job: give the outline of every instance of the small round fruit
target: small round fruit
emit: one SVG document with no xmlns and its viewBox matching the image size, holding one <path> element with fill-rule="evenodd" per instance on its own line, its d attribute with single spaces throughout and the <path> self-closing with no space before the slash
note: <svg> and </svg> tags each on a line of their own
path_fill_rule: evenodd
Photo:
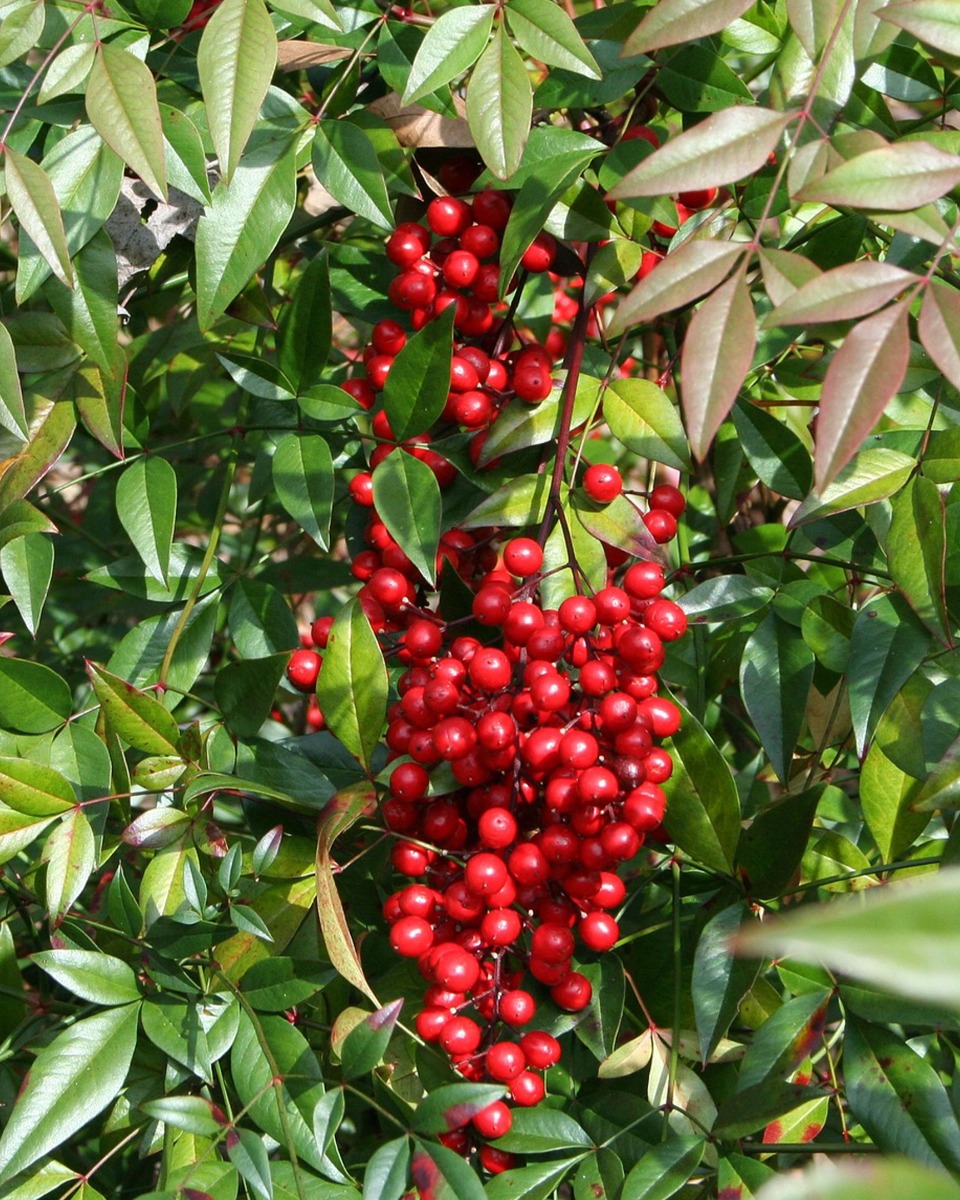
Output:
<svg viewBox="0 0 960 1200">
<path fill-rule="evenodd" d="M 287 665 L 286 672 L 287 678 L 291 685 L 299 691 L 309 694 L 315 690 L 321 667 L 322 657 L 314 651 L 306 649 L 300 649 L 293 653 Z"/>
<path fill-rule="evenodd" d="M 623 484 L 622 476 L 616 467 L 606 464 L 594 464 L 587 468 L 583 480 L 584 489 L 588 497 L 596 503 L 608 504 L 622 492 Z"/>
</svg>

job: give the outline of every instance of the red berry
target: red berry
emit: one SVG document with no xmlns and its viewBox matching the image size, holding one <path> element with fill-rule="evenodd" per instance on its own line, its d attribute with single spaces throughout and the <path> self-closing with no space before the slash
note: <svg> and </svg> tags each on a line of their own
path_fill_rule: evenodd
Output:
<svg viewBox="0 0 960 1200">
<path fill-rule="evenodd" d="M 498 1014 L 507 1024 L 515 1026 L 526 1024 L 535 1016 L 536 1006 L 533 998 L 529 992 L 519 989 L 505 991 L 500 995 L 498 1007 Z"/>
<path fill-rule="evenodd" d="M 682 637 L 686 631 L 688 622 L 686 615 L 679 605 L 669 600 L 663 599 L 656 599 L 644 610 L 643 619 L 648 629 L 653 630 L 663 641 L 671 641 Z"/>
<path fill-rule="evenodd" d="M 483 1137 L 494 1139 L 504 1136 L 511 1129 L 512 1117 L 511 1111 L 503 1101 L 495 1101 L 473 1117 L 472 1124 L 476 1131 Z"/>
<path fill-rule="evenodd" d="M 561 1050 L 560 1043 L 551 1035 L 545 1032 L 535 1030 L 524 1034 L 520 1040 L 520 1046 L 524 1053 L 529 1067 L 536 1069 L 545 1069 L 556 1064 L 560 1058 Z"/>
<path fill-rule="evenodd" d="M 677 533 L 677 519 L 673 514 L 665 509 L 659 509 L 655 508 L 644 514 L 643 519 L 646 528 L 657 543 L 664 544 L 670 541 Z"/>
<path fill-rule="evenodd" d="M 507 542 L 503 550 L 504 565 L 510 573 L 521 578 L 527 578 L 538 573 L 542 567 L 543 559 L 543 551 L 539 544 L 533 539 L 526 537 L 519 537 Z"/>
<path fill-rule="evenodd" d="M 463 232 L 471 221 L 472 211 L 465 202 L 452 196 L 436 197 L 427 207 L 426 218 L 431 230 L 440 237 L 455 236 Z"/>
<path fill-rule="evenodd" d="M 551 997 L 558 1006 L 566 1011 L 577 1012 L 587 1007 L 592 999 L 592 986 L 585 976 L 577 972 L 571 972 L 562 982 L 554 986 L 551 990 Z"/>
<path fill-rule="evenodd" d="M 545 231 L 540 231 L 521 257 L 521 266 L 530 272 L 541 272 L 549 270 L 553 263 L 556 254 L 557 244 L 553 236 Z"/>
<path fill-rule="evenodd" d="M 610 502 L 621 493 L 623 486 L 623 480 L 617 468 L 606 464 L 593 464 L 586 470 L 583 481 L 584 490 L 589 498 L 597 503 L 606 504 Z"/>
<path fill-rule="evenodd" d="M 488 1074 L 497 1081 L 508 1082 L 520 1074 L 526 1068 L 526 1056 L 516 1043 L 505 1041 L 501 1041 L 490 1046 L 486 1053 L 485 1063 Z"/>
<path fill-rule="evenodd" d="M 286 672 L 287 678 L 293 687 L 302 692 L 309 693 L 314 692 L 322 663 L 322 657 L 313 650 L 300 649 L 293 652 L 287 665 Z"/>
<path fill-rule="evenodd" d="M 418 957 L 430 949 L 434 940 L 434 932 L 430 924 L 423 917 L 407 915 L 400 918 L 392 927 L 390 933 L 390 943 L 395 952 L 406 957 Z"/>
</svg>

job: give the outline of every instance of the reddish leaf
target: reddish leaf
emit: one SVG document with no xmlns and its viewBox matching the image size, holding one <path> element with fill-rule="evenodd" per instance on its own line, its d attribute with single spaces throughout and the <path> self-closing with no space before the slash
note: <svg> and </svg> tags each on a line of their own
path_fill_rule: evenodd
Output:
<svg viewBox="0 0 960 1200">
<path fill-rule="evenodd" d="M 955 289 L 934 280 L 926 291 L 918 322 L 918 330 L 921 342 L 939 369 L 955 387 L 960 387 L 960 296 Z"/>
<path fill-rule="evenodd" d="M 708 298 L 694 316 L 685 339 L 681 356 L 682 403 L 693 454 L 701 460 L 705 457 L 716 432 L 735 401 L 741 385 L 752 362 L 756 340 L 755 316 L 742 269 Z"/>
<path fill-rule="evenodd" d="M 799 288 L 766 317 L 763 323 L 766 327 L 824 322 L 852 319 L 871 313 L 919 279 L 916 275 L 890 264 L 870 261 L 848 263 L 817 276 Z"/>
<path fill-rule="evenodd" d="M 700 38 L 720 31 L 743 14 L 750 6 L 749 0 L 660 0 L 647 14 L 641 23 L 630 36 L 623 50 L 624 57 L 679 43 L 692 38 Z"/>
<path fill-rule="evenodd" d="M 912 210 L 940 198 L 960 181 L 960 167 L 957 157 L 925 142 L 903 141 L 859 154 L 803 188 L 798 197 L 804 201 L 819 201 L 836 206 L 864 208 L 873 211 L 888 209 L 892 211 Z"/>
<path fill-rule="evenodd" d="M 902 302 L 866 319 L 854 327 L 830 363 L 823 385 L 816 431 L 815 482 L 818 492 L 832 481 L 861 445 L 902 383 L 909 360 L 908 303 Z"/>
</svg>

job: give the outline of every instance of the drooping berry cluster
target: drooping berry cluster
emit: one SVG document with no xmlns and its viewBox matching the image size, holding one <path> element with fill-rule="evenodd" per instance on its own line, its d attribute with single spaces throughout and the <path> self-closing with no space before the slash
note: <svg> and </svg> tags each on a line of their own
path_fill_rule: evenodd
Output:
<svg viewBox="0 0 960 1200">
<path fill-rule="evenodd" d="M 554 610 L 542 600 L 543 553 L 540 541 L 491 529 L 449 529 L 439 541 L 438 576 L 454 570 L 472 591 L 471 632 L 439 615 L 432 590 L 373 508 L 372 474 L 361 470 L 349 484 L 354 502 L 369 510 L 362 549 L 352 559 L 361 604 L 389 659 L 405 666 L 388 719 L 383 824 L 395 838 L 390 861 L 403 882 L 383 904 L 392 948 L 417 962 L 425 988 L 415 1027 L 424 1041 L 437 1045 L 466 1079 L 501 1082 L 510 1094 L 444 1137 L 448 1145 L 469 1153 L 474 1137 L 498 1138 L 511 1127 L 511 1105 L 535 1105 L 546 1095 L 542 1071 L 559 1061 L 560 1043 L 537 1020 L 545 1001 L 574 1014 L 590 1005 L 593 990 L 577 959 L 612 949 L 621 935 L 615 915 L 627 893 L 617 869 L 637 855 L 646 836 L 661 829 L 672 762 L 660 743 L 679 729 L 680 710 L 657 691 L 665 643 L 683 635 L 687 623 L 681 608 L 661 595 L 667 581 L 658 562 L 636 561 L 625 568 L 613 547 L 608 584 L 593 593 L 570 595 Z M 516 334 L 497 301 L 499 235 L 509 216 L 509 199 L 497 192 L 480 192 L 471 203 L 448 196 L 430 203 L 425 227 L 402 224 L 387 242 L 386 254 L 398 270 L 389 294 L 412 331 L 456 304 L 450 393 L 436 428 L 456 426 L 481 438 L 507 402 L 541 403 L 553 389 L 553 354 L 537 342 L 515 345 Z M 398 445 L 378 400 L 392 363 L 409 336 L 401 319 L 375 325 L 361 374 L 342 385 L 368 410 L 377 444 L 370 457 L 371 472 L 388 453 L 411 452 L 431 466 L 442 488 L 454 480 L 454 467 L 429 446 L 429 434 Z M 656 543 L 673 538 L 685 502 L 677 489 L 663 484 L 651 491 L 643 520 Z M 313 692 L 333 620 L 320 617 L 310 631 L 316 650 L 297 651 L 287 674 L 296 687 Z M 605 505 L 620 496 L 624 481 L 615 466 L 587 465 L 580 482 L 590 501 Z M 556 247 L 544 234 L 524 257 L 527 270 L 549 270 Z M 483 1144 L 480 1159 L 490 1172 L 509 1166 L 511 1156 Z"/>
</svg>

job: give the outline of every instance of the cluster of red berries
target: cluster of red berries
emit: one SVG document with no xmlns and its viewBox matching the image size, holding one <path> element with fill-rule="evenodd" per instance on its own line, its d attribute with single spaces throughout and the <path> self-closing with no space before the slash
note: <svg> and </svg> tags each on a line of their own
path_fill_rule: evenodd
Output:
<svg viewBox="0 0 960 1200">
<path fill-rule="evenodd" d="M 541 603 L 542 544 L 526 535 L 503 540 L 498 529 L 448 530 L 440 540 L 437 574 L 455 570 L 472 591 L 471 633 L 438 615 L 429 586 L 373 508 L 371 475 L 364 470 L 349 485 L 355 503 L 370 509 L 362 549 L 351 560 L 361 604 L 389 659 L 402 665 L 397 700 L 388 711 L 386 793 L 381 804 L 382 823 L 394 837 L 391 865 L 405 881 L 383 904 L 395 953 L 416 960 L 425 988 L 416 1032 L 443 1051 L 464 1078 L 500 1082 L 509 1094 L 442 1137 L 446 1144 L 468 1155 L 476 1138 L 496 1139 L 510 1130 L 512 1105 L 535 1105 L 546 1095 L 542 1072 L 560 1060 L 560 1043 L 543 1026 L 551 1020 L 543 1002 L 573 1014 L 589 1006 L 593 991 L 576 958 L 609 951 L 621 937 L 615 915 L 627 892 L 617 869 L 635 857 L 649 834 L 663 839 L 664 790 L 673 763 L 660 743 L 679 729 L 680 710 L 657 690 L 665 643 L 684 635 L 687 620 L 679 606 L 661 595 L 666 582 L 660 563 L 637 560 L 621 572 L 624 556 L 611 546 L 608 584 L 591 595 L 571 594 L 554 610 Z M 510 399 L 537 404 L 550 395 L 554 358 L 546 347 L 531 342 L 516 349 L 497 302 L 499 232 L 510 214 L 508 197 L 483 191 L 468 202 L 451 196 L 432 201 L 426 212 L 428 228 L 402 224 L 387 242 L 386 254 L 399 269 L 389 294 L 413 331 L 456 304 L 450 394 L 440 421 L 482 435 Z M 398 446 L 377 398 L 408 333 L 399 320 L 377 323 L 360 374 L 343 385 L 371 414 L 376 443 L 370 469 L 391 452 L 418 453 L 445 487 L 455 470 L 423 437 Z M 655 542 L 672 539 L 686 502 L 675 488 L 663 484 L 650 493 L 643 519 Z M 314 692 L 332 621 L 323 616 L 311 627 L 312 648 L 292 656 L 287 676 L 301 691 Z M 583 471 L 582 489 L 597 504 L 611 503 L 624 488 L 618 469 L 597 463 Z M 543 235 L 525 256 L 527 270 L 549 270 L 556 247 Z M 492 1173 L 512 1165 L 511 1155 L 482 1143 L 479 1161 Z"/>
</svg>

